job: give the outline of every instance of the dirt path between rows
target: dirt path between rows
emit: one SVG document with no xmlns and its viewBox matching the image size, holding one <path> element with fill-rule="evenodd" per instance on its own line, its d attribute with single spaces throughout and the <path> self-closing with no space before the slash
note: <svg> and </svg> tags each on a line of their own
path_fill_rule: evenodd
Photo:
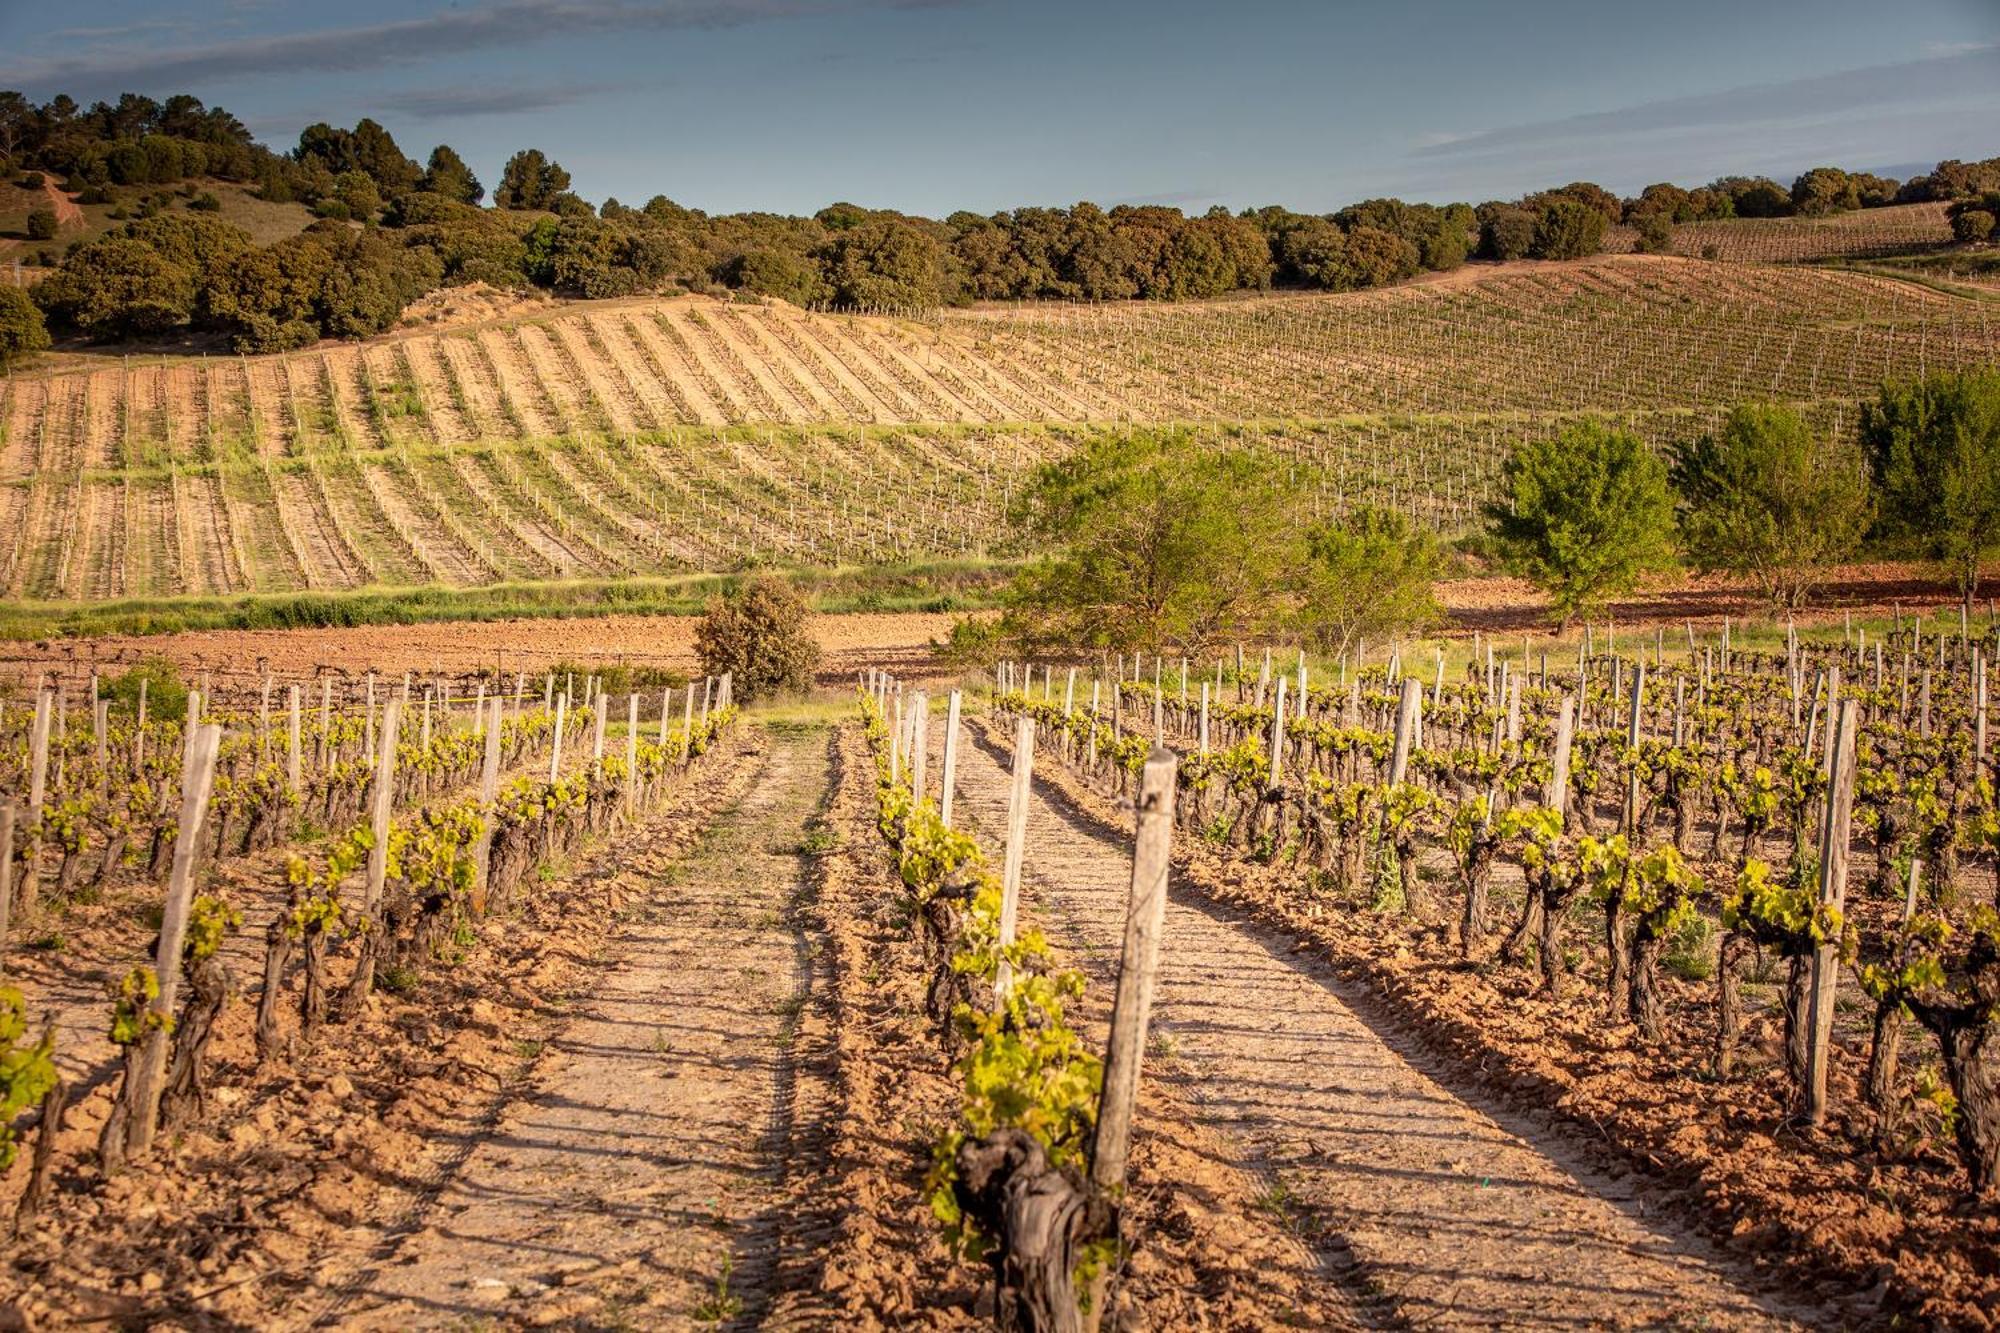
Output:
<svg viewBox="0 0 2000 1333">
<path fill-rule="evenodd" d="M 493 1133 L 475 1144 L 421 1224 L 362 1282 L 341 1326 L 360 1328 L 570 1324 L 661 1327 L 759 1316 L 776 1282 L 791 1122 L 791 1042 L 810 979 L 806 941 L 788 915 L 806 873 L 798 840 L 831 781 L 826 733 L 777 736 L 747 797 L 718 817 L 698 851 L 680 860 L 639 832 L 621 854 L 617 876 L 630 887 L 630 905 L 603 979 L 539 1060 L 531 1090 L 507 1107 Z"/>
<path fill-rule="evenodd" d="M 1150 1071 L 1182 1094 L 1230 1147 L 1243 1171 L 1271 1173 L 1278 1182 L 1272 1200 L 1387 1318 L 1424 1325 L 1495 1327 L 1609 1326 L 1798 1327 L 1803 1317 L 1735 1285 L 1708 1250 L 1652 1221 L 1636 1191 L 1585 1171 L 1550 1137 L 1474 1106 L 1439 1083 L 1341 1001 L 1342 984 L 1294 950 L 1292 940 L 1183 895 L 1177 888 L 1168 910 L 1163 974 L 1154 1012 Z M 1129 846 L 1082 822 L 1038 785 L 1028 823 L 1025 894 L 1043 907 L 1058 937 L 1077 947 L 1095 986 L 1112 984 L 1129 882 Z M 1001 753 L 984 739 L 962 748 L 958 798 L 981 829 L 1004 828 L 1006 780 Z"/>
</svg>

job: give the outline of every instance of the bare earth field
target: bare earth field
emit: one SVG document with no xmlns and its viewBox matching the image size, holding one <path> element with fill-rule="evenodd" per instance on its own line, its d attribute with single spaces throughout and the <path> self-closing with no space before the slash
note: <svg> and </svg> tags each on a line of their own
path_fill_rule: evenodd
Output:
<svg viewBox="0 0 2000 1333">
<path fill-rule="evenodd" d="M 469 672 L 485 668 L 533 673 L 558 662 L 628 664 L 688 673 L 696 671 L 693 617 L 611 615 L 584 619 L 529 619 L 336 629 L 207 631 L 151 636 L 116 636 L 0 645 L 0 680 L 24 681 L 52 669 L 80 682 L 95 667 L 108 672 L 141 660 L 160 657 L 191 673 L 208 672 L 219 681 L 259 679 L 265 673 L 294 677 L 326 668 L 347 673 Z M 839 681 L 872 665 L 919 676 L 931 666 L 930 645 L 945 638 L 955 617 L 949 613 L 859 613 L 818 617 L 814 633 L 823 651 L 822 681 Z M 1841 567 L 1808 609 L 1798 615 L 1799 624 L 1839 623 L 1844 614 L 1864 618 L 1927 610 L 1956 601 L 1951 589 L 1920 566 L 1880 563 Z M 1723 577 L 1677 576 L 1657 581 L 1611 608 L 1617 626 L 1674 628 L 1687 621 L 1713 626 L 1721 617 L 1745 619 L 1769 615 L 1753 589 Z M 1442 583 L 1438 593 L 1458 633 L 1546 634 L 1549 626 L 1546 603 L 1524 579 L 1487 577 Z"/>
</svg>

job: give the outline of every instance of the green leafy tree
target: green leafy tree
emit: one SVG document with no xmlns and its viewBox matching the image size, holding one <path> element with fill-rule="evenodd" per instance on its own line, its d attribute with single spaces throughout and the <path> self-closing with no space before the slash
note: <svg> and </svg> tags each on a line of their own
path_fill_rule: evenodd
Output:
<svg viewBox="0 0 2000 1333">
<path fill-rule="evenodd" d="M 1015 518 L 1030 545 L 1049 554 L 1018 576 L 1008 592 L 1007 632 L 1027 645 L 1159 650 L 1170 644 L 1197 653 L 1212 644 L 1273 627 L 1283 608 L 1283 584 L 1297 547 L 1283 519 L 1286 494 L 1282 465 L 1257 452 L 1209 448 L 1184 433 L 1139 432 L 1099 438 L 1074 456 L 1041 467 L 1017 506 Z"/>
<path fill-rule="evenodd" d="M 1686 552 L 1702 569 L 1727 571 L 1751 578 L 1775 606 L 1795 609 L 1803 605 L 1831 567 L 1855 552 L 1874 515 L 1865 457 L 1855 443 L 1817 437 L 1796 410 L 1777 405 L 1746 405 L 1733 410 L 1720 432 L 1688 443 L 1675 450 L 1671 474 L 1681 498 L 1681 529 Z"/>
<path fill-rule="evenodd" d="M 876 216 L 839 231 L 823 250 L 822 258 L 835 302 L 855 307 L 936 307 L 958 299 L 959 286 L 950 251 L 926 229 L 908 220 L 891 216 Z"/>
<path fill-rule="evenodd" d="M 2000 223 L 1996 223 L 1996 214 L 1984 209 L 1974 208 L 1956 212 L 1951 217 L 1954 238 L 1960 242 L 1970 244 L 1985 242 L 1993 238 Z"/>
<path fill-rule="evenodd" d="M 1600 207 L 1563 197 L 1544 206 L 1537 221 L 1534 240 L 1528 254 L 1534 258 L 1552 260 L 1572 260 L 1599 253 L 1609 221 Z"/>
<path fill-rule="evenodd" d="M 808 608 L 795 590 L 775 580 L 759 579 L 721 597 L 711 599 L 696 630 L 696 650 L 704 672 L 711 675 L 731 674 L 733 697 L 744 704 L 773 693 L 809 689 L 820 660 L 820 649 L 810 633 Z"/>
<path fill-rule="evenodd" d="M 57 235 L 58 221 L 52 207 L 37 207 L 29 212 L 26 219 L 26 235 L 31 240 L 51 240 Z"/>
<path fill-rule="evenodd" d="M 1642 574 L 1671 563 L 1674 508 L 1666 467 L 1637 437 L 1591 420 L 1568 427 L 1555 438 L 1518 444 L 1503 467 L 1504 502 L 1490 510 L 1497 536 L 1511 568 L 1548 593 L 1561 630 L 1566 630 L 1578 615 L 1598 611 L 1610 597 L 1630 590 Z"/>
<path fill-rule="evenodd" d="M 1876 403 L 1864 405 L 1860 432 L 1883 495 L 1882 525 L 1886 533 L 1902 537 L 1947 567 L 1968 610 L 1979 589 L 1981 562 L 2000 548 L 2000 370 L 1939 373 L 1920 380 L 1885 384 Z"/>
<path fill-rule="evenodd" d="M 449 145 L 439 145 L 432 150 L 425 170 L 418 183 L 418 189 L 464 204 L 477 204 L 484 196 L 484 187 L 470 168 Z"/>
<path fill-rule="evenodd" d="M 49 347 L 50 341 L 42 312 L 25 290 L 11 286 L 0 286 L 0 370 L 6 370 L 28 357 Z"/>
<path fill-rule="evenodd" d="M 346 208 L 348 217 L 363 221 L 372 221 L 382 206 L 382 197 L 374 179 L 363 171 L 342 172 L 335 178 L 333 197 Z"/>
<path fill-rule="evenodd" d="M 524 210 L 545 210 L 553 208 L 558 198 L 569 190 L 571 179 L 568 172 L 536 148 L 516 152 L 504 165 L 502 177 L 494 196 L 494 204 L 499 208 Z"/>
<path fill-rule="evenodd" d="M 1321 525 L 1308 532 L 1298 615 L 1301 630 L 1318 645 L 1331 652 L 1345 655 L 1364 637 L 1378 641 L 1418 633 L 1441 621 L 1443 613 L 1432 588 L 1444 565 L 1436 536 L 1395 512 L 1363 506 L 1340 522 Z"/>
</svg>

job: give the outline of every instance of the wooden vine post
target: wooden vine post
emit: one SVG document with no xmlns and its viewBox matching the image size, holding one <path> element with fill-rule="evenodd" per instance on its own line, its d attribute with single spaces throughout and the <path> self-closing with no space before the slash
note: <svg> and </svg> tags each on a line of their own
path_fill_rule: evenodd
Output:
<svg viewBox="0 0 2000 1333">
<path fill-rule="evenodd" d="M 19 897 L 23 919 L 33 916 L 37 900 L 40 842 L 38 830 L 41 823 L 46 797 L 53 700 L 49 690 L 38 691 L 33 719 L 31 724 L 29 801 L 26 814 L 27 844 L 22 850 L 22 882 Z"/>
<path fill-rule="evenodd" d="M 365 1003 L 372 990 L 376 957 L 381 938 L 381 927 L 377 918 L 385 889 L 392 808 L 397 737 L 402 701 L 393 697 L 384 703 L 374 785 L 371 795 L 371 837 L 361 915 L 362 945 L 348 995 L 350 1012 Z"/>
<path fill-rule="evenodd" d="M 288 691 L 289 712 L 288 725 L 287 773 L 288 789 L 294 797 L 303 800 L 303 782 L 302 727 L 300 689 L 297 685 L 291 685 Z"/>
<path fill-rule="evenodd" d="M 1173 754 L 1157 747 L 1146 761 L 1140 784 L 1132 878 L 1097 1121 L 1091 1155 L 1090 1184 L 1115 1200 L 1122 1193 L 1151 1008 L 1158 978 L 1159 954 L 1166 906 L 1177 764 Z"/>
<path fill-rule="evenodd" d="M 13 871 L 13 847 L 16 819 L 16 807 L 9 801 L 0 805 L 0 980 L 5 977 L 6 941 L 10 926 Z"/>
<path fill-rule="evenodd" d="M 1818 896 L 1820 904 L 1837 912 L 1844 907 L 1856 772 L 1858 705 L 1851 698 L 1840 703 L 1837 725 L 1831 739 L 1833 766 L 1821 836 Z M 1824 1123 L 1827 1106 L 1827 1078 L 1839 961 L 1839 941 L 1830 939 L 1816 947 L 1812 960 L 1806 1080 L 1804 1092 L 1805 1120 L 1814 1127 Z"/>
<path fill-rule="evenodd" d="M 158 1019 L 141 1038 L 143 1045 L 128 1068 L 128 1083 L 124 1092 L 126 1149 L 131 1154 L 147 1152 L 157 1131 L 160 1099 L 191 906 L 199 844 L 213 786 L 222 727 L 212 723 L 197 726 L 190 739 L 183 774 L 182 799 L 172 865 L 155 959 L 158 993 L 149 1006 Z"/>
<path fill-rule="evenodd" d="M 501 760 L 502 731 L 501 722 L 503 699 L 497 694 L 487 702 L 483 758 L 480 788 L 481 832 L 474 850 L 475 875 L 472 896 L 475 914 L 483 915 L 486 909 L 492 842 L 495 830 L 495 803 L 497 798 Z"/>
<path fill-rule="evenodd" d="M 1634 665 L 1626 741 L 1626 746 L 1634 755 L 1628 774 L 1622 823 L 1627 836 L 1636 840 L 1640 794 L 1640 782 L 1636 752 L 1640 743 L 1643 718 L 1642 702 L 1646 677 L 1646 668 L 1643 660 Z"/>
<path fill-rule="evenodd" d="M 1405 678 L 1399 702 L 1387 785 L 1392 787 L 1402 784 L 1406 778 L 1408 765 L 1415 740 L 1422 702 L 1422 686 L 1413 678 Z"/>
<path fill-rule="evenodd" d="M 922 805 L 925 795 L 928 706 L 929 702 L 926 692 L 919 690 L 913 692 L 909 726 L 911 803 L 913 808 Z"/>
<path fill-rule="evenodd" d="M 1031 795 L 1035 736 L 1034 718 L 1023 714 L 1017 721 L 1013 756 L 1002 875 L 1002 896 L 997 929 L 997 941 L 1002 952 L 1013 943 L 1016 933 L 1020 885 L 1024 861 L 1027 814 Z M 1012 967 L 1003 956 L 996 970 L 995 997 L 1003 1001 L 1012 987 Z"/>
<path fill-rule="evenodd" d="M 941 822 L 949 829 L 952 821 L 962 698 L 961 690 L 952 690 L 948 697 L 940 781 L 939 804 Z M 1074 674 L 1072 670 L 1070 683 L 1073 689 Z"/>
</svg>

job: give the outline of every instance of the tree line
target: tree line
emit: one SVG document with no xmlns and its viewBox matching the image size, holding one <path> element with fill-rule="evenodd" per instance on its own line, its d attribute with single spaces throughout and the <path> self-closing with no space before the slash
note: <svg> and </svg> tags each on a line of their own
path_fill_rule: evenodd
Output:
<svg viewBox="0 0 2000 1333">
<path fill-rule="evenodd" d="M 1485 527 L 1460 543 L 1533 582 L 1547 597 L 1559 631 L 1633 590 L 1644 576 L 1685 566 L 1749 579 L 1776 611 L 1804 607 L 1835 567 L 1868 546 L 1885 554 L 1936 560 L 1969 607 L 1980 589 L 1982 563 L 2000 553 L 2000 371 L 1985 370 L 1888 383 L 1864 409 L 1858 440 L 1823 436 L 1788 405 L 1742 404 L 1718 428 L 1656 453 L 1633 434 L 1590 419 L 1513 448 Z M 1001 620 L 960 622 L 952 646 L 966 660 L 990 660 L 997 650 L 1036 653 L 1138 648 L 1200 655 L 1228 642 L 1290 636 L 1334 655 L 1435 629 L 1445 618 L 1433 586 L 1451 571 L 1455 553 L 1439 536 L 1399 513 L 1366 505 L 1314 522 L 1299 522 L 1307 500 L 1290 462 L 1257 446 L 1218 448 L 1171 429 L 1110 436 L 1038 470 L 1013 513 L 1023 544 L 1048 553 L 1015 577 Z"/>
<path fill-rule="evenodd" d="M 54 327 L 104 341 L 181 332 L 228 336 L 241 351 L 284 350 L 324 337 L 364 336 L 388 327 L 406 301 L 438 287 L 477 282 L 591 298 L 667 290 L 736 291 L 840 308 L 922 309 L 980 300 L 1189 300 L 1275 287 L 1336 291 L 1382 286 L 1479 258 L 1570 260 L 1599 252 L 1612 225 L 1636 226 L 1641 249 L 1666 249 L 1673 224 L 1716 217 L 1818 214 L 1918 198 L 1976 199 L 2000 188 L 2000 161 L 1950 162 L 1906 183 L 1824 167 L 1802 174 L 1788 191 L 1770 179 L 1728 178 L 1691 190 L 1661 183 L 1628 200 L 1587 181 L 1477 206 L 1374 199 L 1321 215 L 1270 206 L 1233 213 L 1220 205 L 1194 217 L 1167 206 L 1028 208 L 932 219 L 838 202 L 808 217 L 760 213 L 710 215 L 657 195 L 640 207 L 581 199 L 564 167 L 536 148 L 512 155 L 491 194 L 457 152 L 440 144 L 420 163 L 378 122 L 309 125 L 285 154 L 260 146 L 236 117 L 184 94 L 161 102 L 131 94 L 86 108 L 63 96 L 37 107 L 19 92 L 0 92 L 0 171 L 58 178 L 87 202 L 118 201 L 125 226 L 95 241 L 71 244 L 36 299 Z M 266 201 L 300 203 L 317 219 L 301 234 L 264 246 L 215 216 L 217 200 L 197 186 L 210 178 L 240 183 Z M 139 187 L 136 204 L 115 191 Z"/>
</svg>

